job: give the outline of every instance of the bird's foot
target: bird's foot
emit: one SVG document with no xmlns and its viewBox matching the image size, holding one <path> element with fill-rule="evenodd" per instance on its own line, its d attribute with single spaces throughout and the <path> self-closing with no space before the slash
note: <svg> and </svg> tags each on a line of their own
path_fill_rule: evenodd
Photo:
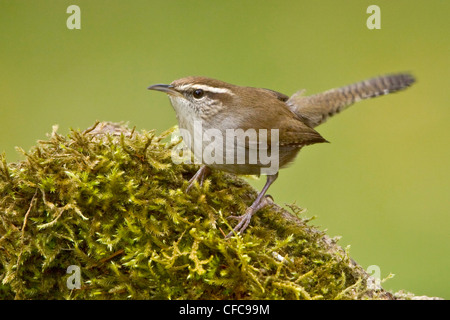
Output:
<svg viewBox="0 0 450 320">
<path fill-rule="evenodd" d="M 262 200 L 258 203 L 254 203 L 249 207 L 248 207 L 246 211 L 243 215 L 237 216 L 230 216 L 227 218 L 231 219 L 238 220 L 238 224 L 235 226 L 231 232 L 227 234 L 225 238 L 229 238 L 234 234 L 242 234 L 243 232 L 248 226 L 250 222 L 253 215 L 261 209 L 268 205 L 272 204 L 273 200 L 271 196 L 269 195 L 268 195 L 262 198 Z"/>
<path fill-rule="evenodd" d="M 210 174 L 211 170 L 210 168 L 204 165 L 203 164 L 200 168 L 189 181 L 188 184 L 188 186 L 185 191 L 187 194 L 191 188 L 192 188 L 196 181 L 198 181 L 198 182 L 201 187 L 206 177 Z"/>
</svg>

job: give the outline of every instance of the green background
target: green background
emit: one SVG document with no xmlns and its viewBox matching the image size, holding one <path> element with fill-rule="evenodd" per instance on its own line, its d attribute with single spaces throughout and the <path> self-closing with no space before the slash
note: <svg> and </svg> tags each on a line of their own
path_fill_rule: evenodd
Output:
<svg viewBox="0 0 450 320">
<path fill-rule="evenodd" d="M 391 273 L 397 275 L 383 284 L 385 288 L 395 290 L 404 289 L 419 295 L 450 297 L 449 217 L 450 201 L 449 148 L 450 28 L 448 16 L 450 1 L 364 1 L 360 0 L 330 1 L 77 1 L 15 1 L 0 0 L 0 152 L 6 151 L 8 162 L 21 159 L 13 147 L 30 148 L 39 139 L 44 139 L 55 123 L 65 135 L 70 128 L 88 128 L 96 120 L 127 121 L 138 129 L 155 129 L 160 132 L 176 124 L 175 114 L 164 94 L 147 91 L 146 87 L 155 83 L 169 83 L 175 79 L 190 75 L 203 75 L 242 85 L 270 88 L 289 95 L 304 87 L 308 93 L 315 93 L 381 74 L 408 70 L 418 78 L 417 84 L 404 92 L 359 103 L 317 129 L 331 143 L 306 147 L 292 166 L 283 170 L 269 192 L 279 204 L 293 203 L 308 209 L 306 215 L 318 217 L 312 222 L 333 236 L 342 236 L 340 243 L 345 246 L 351 244 L 350 255 L 363 266 L 378 265 L 383 279 Z M 66 8 L 73 3 L 81 7 L 81 30 L 68 30 Z M 381 9 L 381 30 L 368 30 L 366 7 L 376 3 Z M 250 181 L 258 188 L 262 187 L 264 179 Z"/>
</svg>

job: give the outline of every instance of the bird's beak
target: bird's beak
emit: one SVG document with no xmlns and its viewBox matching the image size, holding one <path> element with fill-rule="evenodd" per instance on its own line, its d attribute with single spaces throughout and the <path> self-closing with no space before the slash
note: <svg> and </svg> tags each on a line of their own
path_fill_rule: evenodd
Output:
<svg viewBox="0 0 450 320">
<path fill-rule="evenodd" d="M 175 88 L 171 85 L 163 84 L 154 84 L 156 85 L 152 85 L 147 88 L 149 90 L 154 90 L 164 92 L 168 94 L 175 95 L 180 95 L 180 93 L 174 89 Z"/>
</svg>

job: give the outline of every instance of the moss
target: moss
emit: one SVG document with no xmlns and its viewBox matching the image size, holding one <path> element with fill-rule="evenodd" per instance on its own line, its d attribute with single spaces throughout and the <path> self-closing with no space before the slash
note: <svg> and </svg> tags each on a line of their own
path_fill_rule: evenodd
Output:
<svg viewBox="0 0 450 320">
<path fill-rule="evenodd" d="M 258 212 L 243 235 L 224 240 L 231 227 L 226 218 L 231 214 L 242 213 L 256 195 L 256 191 L 240 178 L 216 170 L 202 187 L 193 187 L 188 195 L 184 193 L 188 181 L 198 168 L 193 165 L 173 165 L 170 151 L 180 141 L 170 142 L 170 130 L 158 136 L 154 131 L 136 132 L 121 124 L 98 123 L 86 131 L 72 130 L 68 136 L 57 134 L 56 127 L 46 141 L 41 141 L 28 152 L 22 151 L 24 158 L 21 162 L 7 164 L 3 155 L 0 160 L 0 299 L 281 299 L 332 299 L 393 298 L 381 288 L 368 288 L 369 276 L 331 239 L 300 217 L 300 209 L 292 205 L 289 212 L 275 205 Z M 80 289 L 68 289 L 66 283 L 69 276 L 66 271 L 70 265 L 80 266 L 82 285 Z"/>
</svg>

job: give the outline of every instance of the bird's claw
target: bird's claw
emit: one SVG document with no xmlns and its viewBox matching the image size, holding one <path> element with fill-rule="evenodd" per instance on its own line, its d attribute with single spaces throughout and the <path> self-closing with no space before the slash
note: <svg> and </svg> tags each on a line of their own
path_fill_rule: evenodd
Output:
<svg viewBox="0 0 450 320">
<path fill-rule="evenodd" d="M 232 215 L 227 218 L 229 219 L 238 220 L 238 224 L 234 227 L 232 231 L 227 234 L 225 238 L 229 238 L 234 234 L 241 234 L 248 226 L 250 222 L 253 215 L 258 211 L 266 206 L 272 204 L 273 202 L 273 198 L 269 195 L 264 196 L 259 204 L 255 205 L 255 203 L 248 207 L 246 211 L 243 215 L 238 216 Z"/>
</svg>

